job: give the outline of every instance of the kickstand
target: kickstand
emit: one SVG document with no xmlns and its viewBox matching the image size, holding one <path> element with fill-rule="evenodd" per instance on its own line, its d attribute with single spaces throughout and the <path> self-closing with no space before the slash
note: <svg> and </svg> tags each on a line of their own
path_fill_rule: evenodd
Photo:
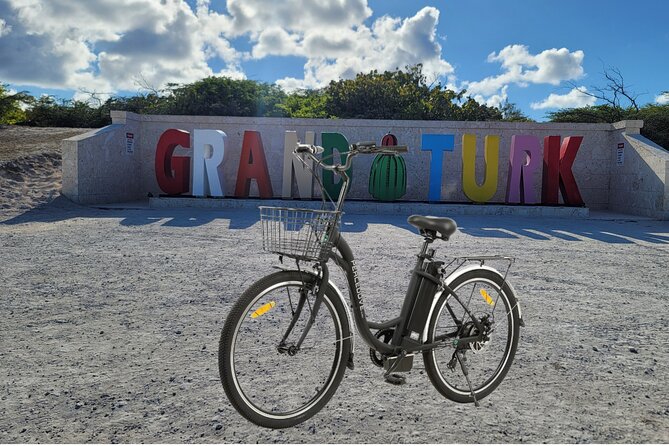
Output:
<svg viewBox="0 0 669 446">
<path fill-rule="evenodd" d="M 462 357 L 461 358 L 462 354 L 458 349 L 456 352 L 456 356 L 465 377 L 470 390 L 472 396 L 474 400 L 475 407 L 480 407 L 480 405 L 476 397 L 476 395 L 472 387 L 470 380 L 468 376 L 468 371 L 464 361 Z"/>
<path fill-rule="evenodd" d="M 406 356 L 406 352 L 402 351 L 394 363 L 389 369 L 389 370 L 385 372 L 383 376 L 386 382 L 396 385 L 406 384 L 406 377 L 402 375 L 396 373 L 392 373 L 399 365 L 402 359 Z"/>
</svg>

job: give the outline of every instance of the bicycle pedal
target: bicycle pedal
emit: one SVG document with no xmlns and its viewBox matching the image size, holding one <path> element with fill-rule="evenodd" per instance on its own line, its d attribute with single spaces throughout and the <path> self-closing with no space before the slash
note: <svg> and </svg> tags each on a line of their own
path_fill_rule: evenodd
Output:
<svg viewBox="0 0 669 446">
<path fill-rule="evenodd" d="M 402 375 L 392 373 L 388 375 L 384 375 L 385 381 L 391 384 L 396 385 L 401 385 L 406 383 L 406 377 Z"/>
</svg>

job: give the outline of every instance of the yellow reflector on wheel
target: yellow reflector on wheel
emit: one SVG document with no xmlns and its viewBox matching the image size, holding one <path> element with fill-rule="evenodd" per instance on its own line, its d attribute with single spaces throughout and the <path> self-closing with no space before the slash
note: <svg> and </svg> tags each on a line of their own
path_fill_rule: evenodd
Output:
<svg viewBox="0 0 669 446">
<path fill-rule="evenodd" d="M 494 302 L 493 300 L 485 289 L 480 289 L 480 294 L 489 305 L 494 306 Z"/>
<path fill-rule="evenodd" d="M 264 314 L 274 307 L 275 306 L 275 302 L 274 301 L 270 301 L 269 303 L 263 305 L 257 309 L 252 313 L 250 317 L 254 319 Z"/>
</svg>

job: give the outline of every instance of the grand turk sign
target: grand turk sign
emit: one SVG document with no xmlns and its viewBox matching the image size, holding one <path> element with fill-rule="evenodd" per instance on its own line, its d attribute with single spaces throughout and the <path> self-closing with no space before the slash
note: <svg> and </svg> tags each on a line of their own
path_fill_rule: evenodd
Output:
<svg viewBox="0 0 669 446">
<path fill-rule="evenodd" d="M 484 139 L 485 176 L 480 183 L 475 176 L 476 138 L 474 134 L 448 134 L 422 133 L 420 148 L 409 148 L 431 153 L 430 168 L 419 176 L 425 178 L 428 201 L 440 201 L 443 177 L 442 169 L 444 153 L 454 151 L 456 138 L 462 138 L 462 170 L 461 187 L 466 197 L 473 202 L 482 203 L 490 201 L 500 187 L 505 187 L 505 203 L 546 204 L 558 204 L 560 192 L 565 205 L 584 206 L 580 191 L 571 170 L 583 136 L 545 136 L 542 141 L 534 135 L 511 135 L 508 166 L 500 166 L 500 135 L 489 134 Z M 219 167 L 223 163 L 227 136 L 222 130 L 197 129 L 191 134 L 185 130 L 169 129 L 162 133 L 157 144 L 155 158 L 156 179 L 161 190 L 167 195 L 181 195 L 190 192 L 195 196 L 232 197 L 249 197 L 251 182 L 256 181 L 261 198 L 275 197 L 261 133 L 249 130 L 244 132 L 240 160 L 236 172 L 234 191 L 225 191 L 219 173 Z M 369 186 L 370 196 L 384 200 L 396 200 L 403 196 L 407 180 L 406 164 L 402 158 L 391 155 L 379 155 L 372 165 Z M 313 179 L 310 172 L 292 153 L 298 138 L 296 131 L 285 131 L 283 153 L 282 186 L 281 197 L 286 198 L 310 198 L 314 196 Z M 323 131 L 320 144 L 325 148 L 324 157 L 328 157 L 336 151 L 342 154 L 348 150 L 349 142 L 343 134 Z M 323 185 L 330 195 L 336 198 L 340 186 L 331 171 L 322 173 Z M 501 168 L 508 169 L 506 185 L 499 185 L 499 173 Z M 389 134 L 382 137 L 382 144 L 397 144 L 397 139 Z M 174 151 L 178 147 L 189 150 L 192 156 L 177 156 Z M 314 144 L 315 133 L 308 131 L 302 141 Z M 532 183 L 536 173 L 540 173 L 541 186 Z M 292 191 L 293 180 L 297 184 L 296 195 Z"/>
</svg>

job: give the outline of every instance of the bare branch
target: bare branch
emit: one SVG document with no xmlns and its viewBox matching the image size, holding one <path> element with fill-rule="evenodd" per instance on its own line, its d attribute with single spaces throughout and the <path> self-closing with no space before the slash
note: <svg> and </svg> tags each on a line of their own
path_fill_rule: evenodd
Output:
<svg viewBox="0 0 669 446">
<path fill-rule="evenodd" d="M 162 90 L 158 89 L 154 85 L 150 84 L 146 78 L 144 77 L 143 73 L 139 73 L 138 75 L 133 78 L 133 83 L 138 86 L 140 90 L 150 91 L 149 92 L 154 95 L 159 96 Z"/>
<path fill-rule="evenodd" d="M 607 82 L 604 87 L 594 86 L 590 85 L 590 91 L 584 88 L 579 87 L 575 82 L 571 81 L 568 85 L 585 95 L 595 98 L 616 109 L 622 109 L 621 98 L 627 100 L 632 107 L 638 112 L 639 106 L 637 100 L 640 95 L 635 93 L 630 90 L 631 86 L 625 84 L 624 77 L 618 68 L 609 66 L 604 68 L 603 76 Z"/>
<path fill-rule="evenodd" d="M 87 102 L 93 102 L 93 104 L 97 104 L 97 108 L 101 106 L 103 102 L 99 96 L 111 96 L 114 94 L 110 92 L 99 92 L 92 90 L 88 90 L 84 88 L 79 88 L 78 91 L 85 94 L 89 96 Z"/>
</svg>

